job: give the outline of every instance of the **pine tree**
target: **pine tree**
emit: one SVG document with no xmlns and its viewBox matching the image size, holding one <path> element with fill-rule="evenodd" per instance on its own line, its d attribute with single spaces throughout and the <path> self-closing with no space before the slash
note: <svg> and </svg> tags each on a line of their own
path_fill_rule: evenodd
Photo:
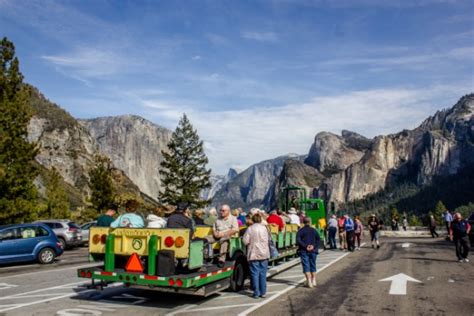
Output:
<svg viewBox="0 0 474 316">
<path fill-rule="evenodd" d="M 200 200 L 200 194 L 202 190 L 211 186 L 210 179 L 211 170 L 206 168 L 208 159 L 204 152 L 203 143 L 199 138 L 197 131 L 193 127 L 184 113 L 176 129 L 173 133 L 170 141 L 168 144 L 168 151 L 162 151 L 164 161 L 160 164 L 163 169 L 159 171 L 163 178 L 164 191 L 159 193 L 159 199 L 165 204 L 176 205 L 181 202 L 185 202 L 195 207 L 201 207 L 210 203 L 210 200 Z"/>
<path fill-rule="evenodd" d="M 438 201 L 435 207 L 433 214 L 437 222 L 438 223 L 442 223 L 442 220 L 443 214 L 447 209 L 443 202 L 442 201 Z"/>
<path fill-rule="evenodd" d="M 413 214 L 409 218 L 409 226 L 419 226 L 421 225 L 420 221 L 417 216 Z"/>
<path fill-rule="evenodd" d="M 391 219 L 396 219 L 398 220 L 400 216 L 397 208 L 396 207 L 392 207 L 390 212 L 391 216 Z"/>
<path fill-rule="evenodd" d="M 109 158 L 103 156 L 97 155 L 95 158 L 95 167 L 90 170 L 89 175 L 90 179 L 89 184 L 91 191 L 91 202 L 95 210 L 99 213 L 106 208 L 110 204 L 114 202 L 115 192 L 113 185 L 112 178 L 112 164 Z"/>
<path fill-rule="evenodd" d="M 38 170 L 32 162 L 37 154 L 38 148 L 36 144 L 27 142 L 27 129 L 31 114 L 28 102 L 29 94 L 23 82 L 23 77 L 19 69 L 19 61 L 15 54 L 15 47 L 6 37 L 0 41 L 0 223 L 13 223 L 30 221 L 36 219 L 37 189 L 33 182 L 38 174 Z"/>
<path fill-rule="evenodd" d="M 63 219 L 64 218 L 70 218 L 70 205 L 69 200 L 61 182 L 62 177 L 57 170 L 53 167 L 49 176 L 46 187 L 47 207 L 46 213 L 49 218 Z"/>
</svg>

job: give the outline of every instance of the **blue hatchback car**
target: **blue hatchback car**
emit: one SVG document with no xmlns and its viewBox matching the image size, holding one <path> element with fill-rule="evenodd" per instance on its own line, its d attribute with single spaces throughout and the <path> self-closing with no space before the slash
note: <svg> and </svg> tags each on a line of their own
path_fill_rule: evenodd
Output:
<svg viewBox="0 0 474 316">
<path fill-rule="evenodd" d="M 30 261 L 38 261 L 43 264 L 52 263 L 56 257 L 61 255 L 64 251 L 55 234 L 48 226 L 38 223 L 22 224 L 0 226 L 0 264 L 23 262 Z"/>
</svg>

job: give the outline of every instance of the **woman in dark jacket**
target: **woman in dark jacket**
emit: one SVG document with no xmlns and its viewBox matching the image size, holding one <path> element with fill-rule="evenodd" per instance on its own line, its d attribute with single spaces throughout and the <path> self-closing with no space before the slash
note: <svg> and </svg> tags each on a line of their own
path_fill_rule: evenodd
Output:
<svg viewBox="0 0 474 316">
<path fill-rule="evenodd" d="M 316 259 L 319 249 L 320 242 L 320 238 L 319 234 L 316 229 L 311 226 L 311 220 L 308 216 L 304 220 L 304 227 L 299 230 L 297 234 L 297 241 L 299 248 L 298 252 L 299 252 L 304 273 L 307 280 L 307 287 L 313 288 L 316 284 Z"/>
</svg>

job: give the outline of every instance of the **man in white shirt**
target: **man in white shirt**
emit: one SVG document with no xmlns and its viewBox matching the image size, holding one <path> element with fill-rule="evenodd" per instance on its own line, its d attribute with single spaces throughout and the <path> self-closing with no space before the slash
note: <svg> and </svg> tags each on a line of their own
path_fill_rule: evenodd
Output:
<svg viewBox="0 0 474 316">
<path fill-rule="evenodd" d="M 227 205 L 223 205 L 220 209 L 220 218 L 214 223 L 213 228 L 213 235 L 205 237 L 210 244 L 217 242 L 219 242 L 220 246 L 220 252 L 218 266 L 223 267 L 224 265 L 230 242 L 229 241 L 232 235 L 239 232 L 239 228 L 237 218 L 231 215 L 231 208 Z"/>
<path fill-rule="evenodd" d="M 290 219 L 290 224 L 295 224 L 300 225 L 300 219 L 298 215 L 297 214 L 296 209 L 292 207 L 288 212 L 290 214 L 288 215 Z"/>
</svg>

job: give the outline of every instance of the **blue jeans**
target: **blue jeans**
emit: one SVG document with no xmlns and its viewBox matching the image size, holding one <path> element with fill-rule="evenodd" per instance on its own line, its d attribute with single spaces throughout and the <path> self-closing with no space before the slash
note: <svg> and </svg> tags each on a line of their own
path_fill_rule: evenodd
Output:
<svg viewBox="0 0 474 316">
<path fill-rule="evenodd" d="M 316 272 L 316 260 L 317 254 L 314 252 L 301 251 L 300 253 L 300 257 L 303 269 L 303 273 L 314 272 Z"/>
<path fill-rule="evenodd" d="M 251 277 L 252 289 L 254 294 L 253 295 L 258 297 L 266 294 L 267 289 L 266 288 L 266 276 L 268 268 L 268 260 L 254 260 L 249 262 L 250 271 Z"/>
<path fill-rule="evenodd" d="M 329 235 L 329 244 L 331 249 L 337 249 L 336 238 L 337 228 L 335 227 L 329 227 L 328 231 Z"/>
</svg>

